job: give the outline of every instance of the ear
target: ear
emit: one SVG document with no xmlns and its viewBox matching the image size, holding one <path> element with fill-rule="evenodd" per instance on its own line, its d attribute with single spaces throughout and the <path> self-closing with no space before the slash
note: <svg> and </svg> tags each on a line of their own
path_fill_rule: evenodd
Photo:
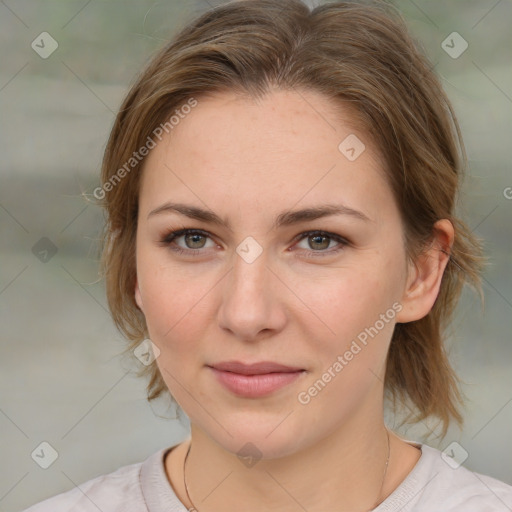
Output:
<svg viewBox="0 0 512 512">
<path fill-rule="evenodd" d="M 417 259 L 414 265 L 410 265 L 406 286 L 401 301 L 403 308 L 396 317 L 398 323 L 405 323 L 421 319 L 429 313 L 433 306 L 440 290 L 442 277 L 450 256 L 451 249 L 454 239 L 454 229 L 452 223 L 447 219 L 443 219 L 435 223 L 433 230 L 433 238 L 430 245 Z"/>
<path fill-rule="evenodd" d="M 135 300 L 140 310 L 143 311 L 143 305 L 139 287 L 137 278 L 136 277 L 135 286 Z"/>
</svg>

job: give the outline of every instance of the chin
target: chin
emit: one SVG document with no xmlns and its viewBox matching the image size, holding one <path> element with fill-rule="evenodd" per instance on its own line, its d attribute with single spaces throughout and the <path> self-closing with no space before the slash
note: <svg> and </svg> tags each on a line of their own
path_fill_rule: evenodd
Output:
<svg viewBox="0 0 512 512">
<path fill-rule="evenodd" d="M 205 430 L 213 440 L 225 450 L 242 457 L 252 457 L 256 459 L 275 459 L 285 457 L 293 454 L 300 450 L 307 442 L 303 437 L 304 424 L 300 427 L 285 413 L 265 416 L 260 412 L 245 412 L 230 421 L 225 416 L 221 427 L 216 426 L 214 431 Z"/>
</svg>

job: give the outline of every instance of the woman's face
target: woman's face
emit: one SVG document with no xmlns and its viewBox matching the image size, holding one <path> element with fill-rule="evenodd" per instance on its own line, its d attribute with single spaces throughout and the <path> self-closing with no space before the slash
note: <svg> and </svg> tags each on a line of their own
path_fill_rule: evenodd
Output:
<svg viewBox="0 0 512 512">
<path fill-rule="evenodd" d="M 137 265 L 136 300 L 145 315 L 151 340 L 161 351 L 156 361 L 169 390 L 193 423 L 233 454 L 250 441 L 268 458 L 294 453 L 329 435 L 351 419 L 363 422 L 382 417 L 381 404 L 386 355 L 395 323 L 400 320 L 401 301 L 406 287 L 407 271 L 399 213 L 391 191 L 383 178 L 382 167 L 365 134 L 355 131 L 349 121 L 334 115 L 330 101 L 317 93 L 274 91 L 259 103 L 224 92 L 201 100 L 153 149 L 146 160 L 141 185 L 136 249 Z M 250 388 L 265 378 L 246 377 L 238 392 L 224 385 L 210 366 L 227 361 L 254 362 L 269 361 L 304 370 L 276 378 L 288 383 L 276 389 Z M 209 211 L 219 222 L 189 217 L 170 208 L 171 203 Z M 328 205 L 339 208 L 342 213 L 326 215 L 290 215 L 306 209 L 322 209 Z M 170 239 L 169 233 L 186 228 L 200 231 Z"/>
</svg>

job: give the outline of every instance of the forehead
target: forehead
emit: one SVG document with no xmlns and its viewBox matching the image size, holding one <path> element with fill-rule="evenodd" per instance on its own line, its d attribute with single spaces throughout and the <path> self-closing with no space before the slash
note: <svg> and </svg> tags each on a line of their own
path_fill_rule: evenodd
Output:
<svg viewBox="0 0 512 512">
<path fill-rule="evenodd" d="M 275 90 L 258 100 L 230 92 L 218 93 L 197 99 L 197 105 L 172 128 L 149 154 L 144 165 L 140 195 L 140 209 L 154 208 L 159 202 L 185 198 L 211 206 L 264 209 L 292 207 L 300 201 L 302 207 L 310 203 L 329 202 L 355 203 L 373 219 L 392 193 L 385 182 L 380 158 L 366 134 L 358 129 L 353 115 L 319 93 Z M 346 152 L 354 147 L 357 158 L 351 158 L 354 152 Z"/>
<path fill-rule="evenodd" d="M 360 138 L 365 140 L 367 153 L 375 153 L 366 133 L 362 133 L 355 111 L 349 111 L 349 106 L 342 106 L 314 91 L 283 90 L 275 89 L 258 99 L 231 91 L 218 92 L 200 98 L 194 108 L 180 120 L 167 138 L 167 144 L 175 138 L 175 150 L 185 142 L 189 155 L 203 155 L 235 158 L 243 154 L 245 160 L 252 155 L 261 159 L 271 152 L 268 159 L 275 154 L 282 154 L 290 158 L 323 152 L 328 148 L 338 157 L 338 145 L 347 135 L 357 133 Z M 229 148 L 229 156 L 225 153 Z"/>
</svg>

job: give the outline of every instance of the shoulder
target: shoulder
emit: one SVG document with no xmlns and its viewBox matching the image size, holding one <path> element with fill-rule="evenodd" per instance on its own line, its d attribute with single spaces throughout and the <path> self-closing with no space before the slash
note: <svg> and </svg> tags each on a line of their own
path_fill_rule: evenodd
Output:
<svg viewBox="0 0 512 512">
<path fill-rule="evenodd" d="M 24 510 L 23 512 L 66 512 L 72 510 L 76 512 L 97 512 L 101 510 L 112 512 L 140 512 L 146 510 L 140 484 L 139 475 L 143 462 L 123 466 L 113 472 L 93 478 L 72 488 L 67 491 L 44 500 Z"/>
<path fill-rule="evenodd" d="M 510 512 L 512 508 L 512 486 L 489 476 L 474 472 L 457 463 L 452 453 L 446 453 L 425 444 L 421 444 L 422 455 L 417 464 L 395 492 L 403 507 L 402 511 L 429 512 L 436 510 L 451 512 L 466 512 L 470 511 L 487 512 Z M 388 509 L 383 507 L 383 511 Z"/>
</svg>

